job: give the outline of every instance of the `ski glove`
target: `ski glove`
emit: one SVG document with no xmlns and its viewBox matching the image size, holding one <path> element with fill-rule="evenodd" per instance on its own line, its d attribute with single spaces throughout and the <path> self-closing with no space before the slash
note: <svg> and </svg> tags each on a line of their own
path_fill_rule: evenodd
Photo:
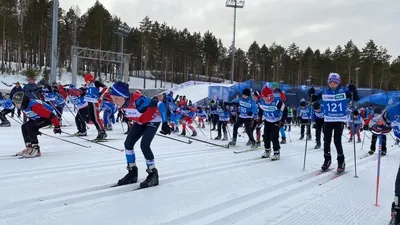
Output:
<svg viewBox="0 0 400 225">
<path fill-rule="evenodd" d="M 162 127 L 160 133 L 164 135 L 171 134 L 171 129 L 167 122 L 163 122 L 165 123 L 162 123 Z"/>
<path fill-rule="evenodd" d="M 53 130 L 54 134 L 61 134 L 62 132 L 60 127 L 55 127 Z"/>
</svg>

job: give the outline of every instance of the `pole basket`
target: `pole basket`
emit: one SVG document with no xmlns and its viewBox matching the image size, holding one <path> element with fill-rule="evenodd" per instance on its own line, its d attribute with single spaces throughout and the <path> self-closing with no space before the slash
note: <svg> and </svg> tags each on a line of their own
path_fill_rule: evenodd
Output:
<svg viewBox="0 0 400 225">
<path fill-rule="evenodd" d="M 244 8 L 245 0 L 226 0 L 226 7 L 237 8 Z"/>
</svg>

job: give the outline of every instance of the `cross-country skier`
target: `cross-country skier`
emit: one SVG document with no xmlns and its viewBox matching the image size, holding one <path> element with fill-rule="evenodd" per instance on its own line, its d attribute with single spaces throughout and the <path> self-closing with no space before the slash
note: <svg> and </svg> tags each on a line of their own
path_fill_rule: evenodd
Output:
<svg viewBox="0 0 400 225">
<path fill-rule="evenodd" d="M 112 125 L 113 124 L 115 124 L 115 117 L 114 115 L 117 111 L 117 107 L 115 103 L 114 104 L 109 93 L 107 95 L 107 92 L 104 96 L 101 106 L 100 112 L 101 111 L 103 111 L 103 117 L 104 125 L 106 130 L 111 131 L 113 130 Z"/>
<path fill-rule="evenodd" d="M 148 177 L 140 184 L 140 188 L 155 186 L 159 184 L 159 178 L 158 171 L 155 166 L 154 157 L 153 153 L 150 147 L 152 141 L 159 127 L 160 123 L 162 123 L 161 133 L 166 135 L 171 133 L 171 129 L 168 124 L 165 105 L 160 101 L 143 96 L 140 91 L 136 91 L 134 94 L 130 95 L 129 90 L 129 84 L 119 81 L 111 86 L 111 94 L 113 101 L 118 107 L 123 109 L 123 111 L 127 118 L 134 121 L 134 122 L 127 136 L 124 144 L 127 163 L 128 174 L 118 181 L 118 185 L 124 185 L 137 182 L 138 178 L 138 169 L 136 165 L 136 156 L 134 150 L 135 143 L 141 138 L 141 142 L 140 146 L 146 161 Z"/>
<path fill-rule="evenodd" d="M 262 158 L 269 158 L 271 150 L 271 142 L 272 142 L 274 153 L 272 160 L 280 160 L 280 155 L 279 132 L 280 128 L 283 127 L 287 116 L 287 109 L 283 101 L 274 98 L 273 92 L 269 87 L 264 87 L 261 92 L 262 96 L 259 105 L 263 112 L 264 129 L 264 133 L 263 135 L 265 151 L 262 156 Z"/>
<path fill-rule="evenodd" d="M 9 121 L 7 120 L 6 115 L 13 112 L 15 107 L 14 106 L 11 99 L 5 99 L 0 91 L 0 107 L 3 107 L 3 109 L 0 113 L 0 121 L 1 119 L 0 127 L 10 127 L 11 125 Z"/>
<path fill-rule="evenodd" d="M 207 115 L 204 109 L 199 106 L 197 108 L 197 113 L 196 113 L 198 117 L 198 123 L 199 121 L 198 127 L 201 128 L 205 128 L 205 120 L 207 119 Z"/>
<path fill-rule="evenodd" d="M 300 104 L 300 106 L 298 110 L 298 117 L 300 122 L 301 134 L 300 140 L 303 140 L 304 138 L 305 129 L 306 127 L 307 139 L 307 140 L 311 140 L 311 132 L 310 128 L 311 128 L 310 124 L 308 124 L 310 119 L 311 119 L 311 115 L 312 111 L 310 106 L 307 106 L 307 104 L 305 101 L 301 101 Z"/>
<path fill-rule="evenodd" d="M 223 102 L 220 102 L 218 108 L 217 107 L 217 112 L 219 117 L 218 122 L 218 134 L 215 140 L 221 140 L 222 135 L 221 130 L 222 128 L 223 132 L 223 137 L 222 139 L 223 141 L 228 140 L 227 129 L 227 123 L 229 120 L 229 106 L 224 104 Z"/>
<path fill-rule="evenodd" d="M 84 100 L 86 89 L 84 88 L 76 88 L 74 85 L 70 85 L 68 93 L 69 97 L 71 100 L 74 106 L 78 110 L 76 114 L 75 121 L 78 130 L 79 131 L 73 135 L 77 136 L 87 136 L 87 127 L 86 123 L 89 122 L 89 114 L 88 103 Z"/>
<path fill-rule="evenodd" d="M 242 91 L 242 97 L 239 99 L 227 104 L 238 104 L 239 106 L 239 117 L 234 125 L 233 130 L 233 134 L 232 141 L 228 144 L 233 146 L 237 144 L 236 143 L 238 133 L 238 129 L 241 125 L 245 124 L 245 130 L 251 142 L 251 147 L 254 148 L 256 147 L 256 142 L 253 136 L 252 130 L 252 126 L 253 118 L 254 114 L 257 113 L 257 106 L 253 99 L 249 96 L 251 96 L 251 90 L 247 88 Z"/>
<path fill-rule="evenodd" d="M 356 133 L 357 135 L 357 142 L 360 143 L 361 143 L 360 131 L 362 131 L 364 125 L 364 121 L 359 114 L 358 110 L 354 110 L 351 117 L 349 118 L 347 122 L 347 126 L 350 131 L 350 137 L 348 142 L 352 142 L 352 141 L 354 137 Z"/>
<path fill-rule="evenodd" d="M 287 107 L 288 109 L 288 115 L 286 119 L 286 124 L 284 130 L 290 132 L 291 130 L 291 124 L 293 120 L 294 114 L 293 108 L 291 107 Z"/>
<path fill-rule="evenodd" d="M 262 96 L 261 95 L 258 91 L 254 91 L 256 92 L 253 92 L 253 99 L 255 102 L 257 106 L 257 111 L 254 115 L 254 120 L 252 129 L 252 133 L 253 133 L 255 129 L 256 132 L 256 146 L 257 148 L 261 146 L 261 134 L 262 116 L 262 111 L 259 107 L 259 103 L 261 99 Z M 249 139 L 248 145 L 251 145 L 251 143 Z"/>
<path fill-rule="evenodd" d="M 317 129 L 316 130 L 315 134 L 316 136 L 316 146 L 313 148 L 316 149 L 320 149 L 321 145 L 321 133 L 323 132 L 324 122 L 324 112 L 319 102 L 314 102 L 313 105 L 313 113 L 312 118 L 313 128 Z"/>
<path fill-rule="evenodd" d="M 376 135 L 383 135 L 382 138 L 393 129 L 398 131 L 400 129 L 399 124 L 400 126 L 400 104 L 392 106 L 383 111 L 383 113 L 375 116 L 369 123 L 369 127 L 372 133 Z M 392 216 L 390 224 L 393 225 L 400 225 L 400 207 L 399 203 L 400 193 L 400 167 L 399 167 L 396 178 L 395 185 L 395 194 L 391 209 L 391 214 Z M 400 138 L 400 133 L 395 131 L 396 138 Z"/>
<path fill-rule="evenodd" d="M 209 104 L 210 114 L 210 118 L 209 116 L 210 122 L 212 125 L 212 129 L 210 130 L 216 130 L 216 126 L 218 123 L 218 116 L 217 112 L 218 104 L 215 100 L 211 100 Z"/>
<path fill-rule="evenodd" d="M 192 125 L 193 122 L 196 116 L 196 108 L 192 107 L 187 108 L 189 109 L 183 110 L 181 112 L 183 116 L 182 128 L 182 132 L 181 134 L 182 136 L 186 136 L 186 127 L 188 126 L 191 131 L 192 131 L 192 135 L 190 136 L 194 137 L 197 136 L 197 132 L 193 126 Z"/>
<path fill-rule="evenodd" d="M 273 82 L 271 85 L 271 88 L 274 93 L 274 99 L 284 101 L 288 100 L 287 99 L 285 93 L 279 88 L 279 84 L 277 82 Z M 286 144 L 286 135 L 284 127 L 281 127 L 280 129 L 280 133 L 282 140 L 281 139 L 281 144 Z"/>
<path fill-rule="evenodd" d="M 327 80 L 328 85 L 328 89 L 323 89 L 316 93 L 314 87 L 310 88 L 308 93 L 311 97 L 311 101 L 314 102 L 318 100 L 322 100 L 324 111 L 324 162 L 321 168 L 322 171 L 327 171 L 331 164 L 331 152 L 330 146 L 332 138 L 332 134 L 334 133 L 334 143 L 336 147 L 338 164 L 337 173 L 343 173 L 345 169 L 345 158 L 342 145 L 342 137 L 344 124 L 347 120 L 347 116 L 346 111 L 349 100 L 358 101 L 359 99 L 356 87 L 351 84 L 346 88 L 342 87 L 340 75 L 336 73 L 330 73 Z"/>
<path fill-rule="evenodd" d="M 85 75 L 84 79 L 86 84 L 87 84 L 87 88 L 84 100 L 89 103 L 88 104 L 89 112 L 89 116 L 90 120 L 94 123 L 98 132 L 98 135 L 95 140 L 101 140 L 106 139 L 107 135 L 105 131 L 103 122 L 100 118 L 99 111 L 100 113 L 100 106 L 99 102 L 101 101 L 102 95 L 106 92 L 107 88 L 105 85 L 100 82 L 95 80 L 94 76 L 89 73 Z M 101 92 L 100 90 L 101 87 Z"/>
<path fill-rule="evenodd" d="M 56 134 L 61 134 L 61 130 L 59 120 L 53 108 L 49 105 L 38 100 L 31 99 L 22 92 L 18 92 L 14 94 L 14 95 L 12 100 L 16 107 L 20 109 L 25 115 L 29 120 L 21 125 L 21 129 L 26 148 L 23 151 L 16 153 L 16 156 L 22 156 L 28 158 L 37 157 L 41 155 L 39 144 L 37 136 L 40 134 L 39 129 L 53 124 L 54 126 L 53 132 Z"/>
</svg>

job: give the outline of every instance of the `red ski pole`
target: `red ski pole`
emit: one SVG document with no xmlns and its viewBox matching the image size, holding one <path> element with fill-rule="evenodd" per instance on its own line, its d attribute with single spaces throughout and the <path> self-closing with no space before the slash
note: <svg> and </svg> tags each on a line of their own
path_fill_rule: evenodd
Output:
<svg viewBox="0 0 400 225">
<path fill-rule="evenodd" d="M 382 143 L 382 134 L 381 134 L 378 136 L 379 140 L 379 145 L 378 158 L 377 173 L 376 190 L 376 199 L 375 206 L 377 207 L 379 206 L 378 202 L 379 194 L 380 175 L 380 165 L 381 159 Z"/>
</svg>

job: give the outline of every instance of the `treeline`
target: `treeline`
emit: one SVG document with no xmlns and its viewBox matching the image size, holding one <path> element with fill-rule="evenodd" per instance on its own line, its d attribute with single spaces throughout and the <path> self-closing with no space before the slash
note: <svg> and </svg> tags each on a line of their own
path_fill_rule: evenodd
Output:
<svg viewBox="0 0 400 225">
<path fill-rule="evenodd" d="M 325 85 L 328 72 L 336 71 L 341 75 L 344 83 L 356 82 L 356 73 L 358 73 L 359 86 L 387 89 L 397 89 L 400 84 L 400 56 L 392 61 L 385 47 L 377 45 L 372 39 L 362 47 L 357 46 L 350 40 L 343 45 L 339 45 L 334 49 L 326 49 L 322 50 L 309 47 L 302 49 L 294 43 L 286 47 L 274 43 L 267 45 L 255 41 L 246 49 L 236 49 L 235 75 L 234 80 L 241 81 L 250 79 L 272 81 L 282 81 L 291 85 L 306 84 Z M 173 27 L 146 17 L 138 24 L 133 26 L 124 41 L 124 52 L 132 55 L 130 67 L 131 71 L 149 70 L 157 78 L 162 80 L 167 73 L 167 81 L 182 82 L 189 80 L 199 80 L 210 81 L 212 77 L 223 79 L 230 79 L 231 63 L 231 47 L 223 45 L 222 41 L 209 30 L 203 33 L 191 32 L 187 29 L 179 30 Z M 20 62 L 21 68 L 50 66 L 52 1 L 44 0 L 1 0 L 2 28 L 0 32 L 3 38 L 2 59 L 2 72 L 6 71 L 12 67 L 6 62 Z M 75 7 L 66 10 L 59 8 L 58 66 L 71 69 L 71 45 L 119 52 L 121 47 L 120 38 L 116 33 L 123 22 L 118 16 L 112 15 L 98 0 L 88 11 L 81 15 L 79 8 Z M 81 59 L 78 64 L 79 70 L 84 71 L 91 70 L 96 74 L 103 73 L 109 74 L 111 79 L 117 74 L 119 65 L 107 62 Z"/>
</svg>

